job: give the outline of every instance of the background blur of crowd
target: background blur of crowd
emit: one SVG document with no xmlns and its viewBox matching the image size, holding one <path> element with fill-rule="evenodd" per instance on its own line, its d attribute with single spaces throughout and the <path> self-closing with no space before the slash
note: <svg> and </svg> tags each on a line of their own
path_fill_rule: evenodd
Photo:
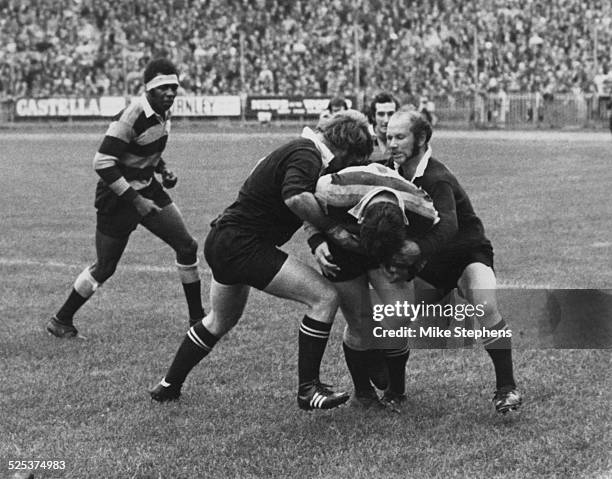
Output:
<svg viewBox="0 0 612 479">
<path fill-rule="evenodd" d="M 376 0 L 313 2 L 294 0 L 0 0 L 0 98 L 136 94 L 141 86 L 142 68 L 149 58 L 166 54 L 177 63 L 182 73 L 182 86 L 187 94 L 250 94 L 333 95 L 354 94 L 357 82 L 367 98 L 379 90 L 390 90 L 405 101 L 421 95 L 454 97 L 476 92 L 591 93 L 606 94 L 612 85 L 612 2 L 606 0 Z M 354 37 L 355 25 L 359 33 L 358 49 Z M 355 74 L 355 61 L 359 64 L 358 80 Z"/>
</svg>

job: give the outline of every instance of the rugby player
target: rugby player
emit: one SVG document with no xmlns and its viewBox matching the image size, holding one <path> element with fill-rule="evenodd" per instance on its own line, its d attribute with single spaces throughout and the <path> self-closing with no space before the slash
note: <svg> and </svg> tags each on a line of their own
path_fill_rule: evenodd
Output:
<svg viewBox="0 0 612 479">
<path fill-rule="evenodd" d="M 475 213 L 468 196 L 454 175 L 440 162 L 432 157 L 430 142 L 432 131 L 431 124 L 417 111 L 399 111 L 390 118 L 387 130 L 387 145 L 391 154 L 388 166 L 395 169 L 405 178 L 429 193 L 441 220 L 428 232 L 413 240 L 407 240 L 404 247 L 412 254 L 421 256 L 426 262 L 424 268 L 417 273 L 417 278 L 423 281 L 415 281 L 415 302 L 435 303 L 456 287 L 459 295 L 473 305 L 484 305 L 484 316 L 478 317 L 481 327 L 498 332 L 506 330 L 507 326 L 498 309 L 496 294 L 496 279 L 493 267 L 493 249 L 481 221 Z M 496 389 L 493 400 L 496 410 L 502 414 L 517 408 L 523 403 L 513 375 L 513 363 L 510 337 L 501 334 L 484 341 L 484 346 L 493 361 L 496 378 Z M 399 374 L 390 371 L 390 386 Z"/>
<path fill-rule="evenodd" d="M 150 392 L 152 399 L 161 402 L 179 399 L 186 376 L 211 350 L 217 341 L 235 325 L 243 314 L 250 288 L 254 287 L 272 295 L 301 302 L 309 308 L 299 325 L 297 406 L 306 410 L 335 408 L 348 400 L 348 394 L 333 391 L 319 380 L 320 365 L 338 305 L 338 295 L 333 285 L 312 268 L 278 248 L 290 239 L 304 221 L 309 221 L 335 241 L 347 247 L 357 247 L 357 242 L 353 236 L 324 215 L 314 195 L 317 180 L 324 169 L 339 170 L 349 165 L 363 162 L 372 153 L 372 141 L 365 116 L 350 110 L 337 114 L 313 130 L 305 128 L 301 138 L 290 141 L 259 161 L 239 191 L 237 199 L 213 222 L 205 243 L 204 253 L 213 275 L 210 292 L 211 309 L 207 316 L 189 330 L 165 376 Z"/>
<path fill-rule="evenodd" d="M 310 246 L 323 275 L 333 282 L 340 295 L 340 306 L 346 321 L 343 338 L 343 350 L 346 363 L 354 385 L 354 392 L 350 402 L 351 406 L 364 409 L 386 405 L 395 410 L 400 406 L 392 402 L 404 394 L 404 367 L 394 367 L 399 362 L 405 362 L 409 353 L 407 340 L 394 341 L 383 350 L 373 347 L 373 306 L 370 298 L 369 283 L 373 286 L 382 304 L 392 304 L 410 297 L 412 292 L 407 282 L 422 265 L 420 256 L 404 256 L 403 246 L 406 238 L 427 231 L 439 220 L 430 198 L 421 190 L 392 170 L 380 164 L 373 163 L 366 166 L 347 168 L 335 174 L 322 176 L 318 181 L 315 195 L 330 217 L 353 233 L 359 234 L 362 252 L 351 251 L 327 240 L 325 235 L 308 228 Z M 381 402 L 372 384 L 385 391 Z M 389 281 L 399 274 L 398 268 L 402 268 L 402 281 Z M 397 375 L 390 384 L 388 370 Z"/>
<path fill-rule="evenodd" d="M 367 111 L 369 121 L 372 126 L 374 135 L 374 151 L 370 159 L 373 162 L 386 162 L 388 158 L 387 138 L 386 137 L 387 125 L 390 117 L 399 109 L 400 105 L 397 99 L 391 94 L 387 92 L 380 92 L 372 100 Z"/>
<path fill-rule="evenodd" d="M 171 61 L 163 58 L 152 60 L 146 67 L 144 73 L 145 93 L 114 117 L 94 158 L 93 166 L 100 178 L 96 187 L 95 204 L 97 211 L 95 243 L 97 257 L 94 264 L 85 268 L 77 277 L 68 298 L 57 312 L 47 323 L 47 331 L 56 337 L 63 338 L 80 337 L 73 323 L 74 314 L 114 272 L 128 242 L 130 234 L 141 224 L 173 249 L 176 254 L 176 265 L 188 305 L 190 324 L 204 318 L 197 254 L 198 244 L 188 231 L 180 212 L 164 189 L 174 187 L 178 178 L 167 168 L 162 156 L 170 130 L 170 109 L 176 96 L 179 83 L 177 69 Z M 161 174 L 162 185 L 155 178 L 154 173 Z"/>
</svg>

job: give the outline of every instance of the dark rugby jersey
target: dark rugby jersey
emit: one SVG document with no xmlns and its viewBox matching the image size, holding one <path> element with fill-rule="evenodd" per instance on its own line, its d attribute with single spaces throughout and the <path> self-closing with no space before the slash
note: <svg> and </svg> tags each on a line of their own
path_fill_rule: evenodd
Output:
<svg viewBox="0 0 612 479">
<path fill-rule="evenodd" d="M 491 244 L 485 235 L 484 226 L 476 214 L 467 194 L 451 171 L 441 162 L 430 157 L 426 168 L 422 176 L 414 178 L 413 183 L 427 192 L 433 200 L 434 206 L 438 212 L 440 220 L 431 230 L 414 240 L 419 246 L 424 257 L 428 258 L 434 255 L 449 255 L 458 250 L 467 250 Z M 392 160 L 387 166 L 394 168 Z M 404 176 L 401 166 L 398 171 Z"/>
<path fill-rule="evenodd" d="M 212 223 L 218 225 L 234 225 L 271 240 L 277 245 L 281 245 L 288 241 L 295 232 L 302 224 L 302 220 L 287 207 L 284 200 L 304 192 L 314 193 L 317 181 L 323 168 L 322 156 L 312 140 L 303 138 L 288 142 L 259 161 L 239 191 L 238 198 Z"/>
<path fill-rule="evenodd" d="M 100 177 L 100 184 L 108 186 L 116 195 L 121 195 L 131 186 L 135 191 L 150 185 L 155 169 L 163 165 L 162 153 L 165 148 L 170 128 L 170 114 L 169 110 L 164 116 L 155 113 L 144 95 L 131 102 L 129 106 L 120 112 L 112 119 L 102 143 L 94 158 L 94 168 Z"/>
</svg>

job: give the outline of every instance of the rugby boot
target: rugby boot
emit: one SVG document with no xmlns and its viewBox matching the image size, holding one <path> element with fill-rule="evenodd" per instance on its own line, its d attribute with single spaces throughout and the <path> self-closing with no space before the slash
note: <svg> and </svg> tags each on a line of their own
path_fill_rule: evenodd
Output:
<svg viewBox="0 0 612 479">
<path fill-rule="evenodd" d="M 158 402 L 164 402 L 175 401 L 179 399 L 181 394 L 181 389 L 182 385 L 175 386 L 170 384 L 166 385 L 165 381 L 161 380 L 154 388 L 149 391 L 149 393 L 152 399 Z"/>
<path fill-rule="evenodd" d="M 329 385 L 326 385 L 317 380 L 299 385 L 297 399 L 299 408 L 304 410 L 323 409 L 332 409 L 345 403 L 349 398 L 349 394 L 345 392 L 335 392 L 331 390 Z"/>
<path fill-rule="evenodd" d="M 60 321 L 53 315 L 46 325 L 46 330 L 52 335 L 59 338 L 73 338 L 86 339 L 80 335 L 75 327 L 71 324 L 67 324 Z"/>
<path fill-rule="evenodd" d="M 509 411 L 516 411 L 522 405 L 522 396 L 515 386 L 505 386 L 496 390 L 492 401 L 497 412 L 501 414 L 505 414 Z"/>
</svg>

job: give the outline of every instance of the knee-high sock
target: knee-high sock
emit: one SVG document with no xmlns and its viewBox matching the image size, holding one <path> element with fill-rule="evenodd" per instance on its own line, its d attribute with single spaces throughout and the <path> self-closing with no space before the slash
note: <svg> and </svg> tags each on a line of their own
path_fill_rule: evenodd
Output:
<svg viewBox="0 0 612 479">
<path fill-rule="evenodd" d="M 199 275 L 198 266 L 199 262 L 197 261 L 190 265 L 184 265 L 177 262 L 176 264 L 187 302 L 190 319 L 202 319 L 205 315 L 205 313 L 202 305 L 201 292 L 201 283 Z"/>
<path fill-rule="evenodd" d="M 79 275 L 76 279 L 72 290 L 65 302 L 56 314 L 56 318 L 61 322 L 67 324 L 72 324 L 74 315 L 78 310 L 94 293 L 100 285 L 100 283 L 94 279 L 90 272 L 89 267 L 86 267 Z"/>
<path fill-rule="evenodd" d="M 218 340 L 218 338 L 208 331 L 209 330 L 200 322 L 190 328 L 178 350 L 170 367 L 164 379 L 168 383 L 174 385 L 179 385 L 183 383 L 191 370 L 207 355 L 208 355 Z"/>
<path fill-rule="evenodd" d="M 356 396 L 367 396 L 373 394 L 374 390 L 370 382 L 367 359 L 368 359 L 368 352 L 353 349 L 343 342 L 343 349 L 346 363 L 354 385 Z"/>
<path fill-rule="evenodd" d="M 406 347 L 400 349 L 388 350 L 385 351 L 385 358 L 389 374 L 389 383 L 388 390 L 397 394 L 405 394 L 405 374 L 406 364 L 410 354 L 410 350 L 407 345 Z"/>
<path fill-rule="evenodd" d="M 516 387 L 515 380 L 513 374 L 513 368 L 511 338 L 504 336 L 508 328 L 503 319 L 495 325 L 487 329 L 490 331 L 498 331 L 499 337 L 492 337 L 485 340 L 483 344 L 486 350 L 490 356 L 494 364 L 496 379 L 496 386 L 498 389 L 504 386 L 509 386 Z"/>
<path fill-rule="evenodd" d="M 332 325 L 315 320 L 305 315 L 301 322 L 299 332 L 298 369 L 298 380 L 300 386 L 319 379 L 320 364 L 326 347 Z"/>
</svg>

